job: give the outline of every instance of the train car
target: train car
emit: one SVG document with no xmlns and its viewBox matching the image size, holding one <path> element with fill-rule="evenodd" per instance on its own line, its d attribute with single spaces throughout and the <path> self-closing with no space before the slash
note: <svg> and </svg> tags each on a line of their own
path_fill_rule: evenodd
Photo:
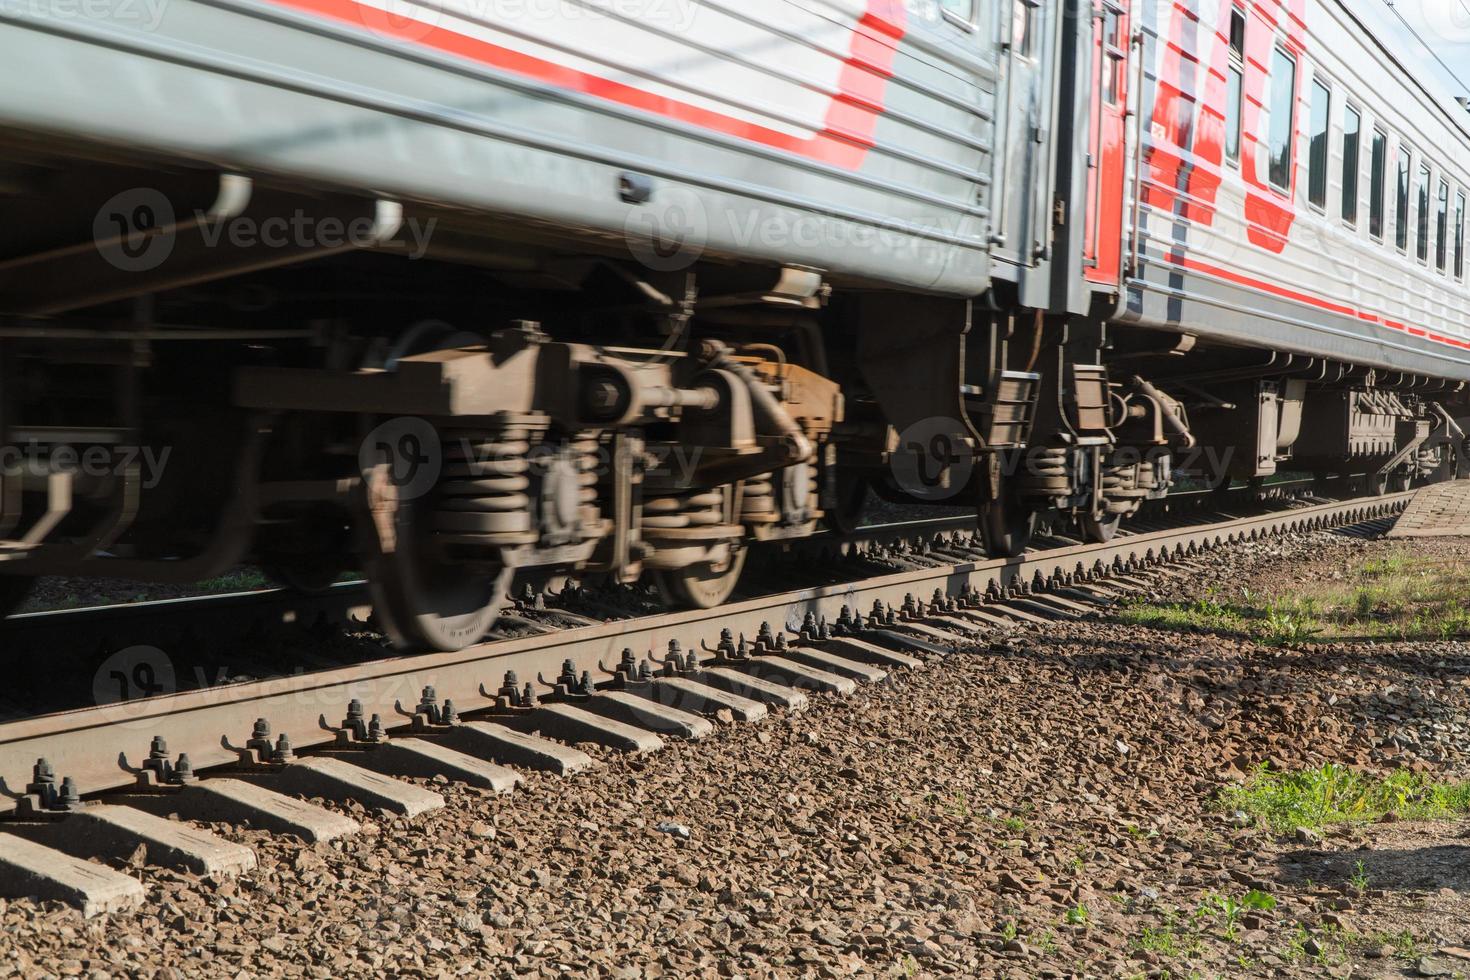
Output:
<svg viewBox="0 0 1470 980">
<path fill-rule="evenodd" d="M 751 548 L 855 527 L 865 495 L 973 507 L 994 555 L 1019 554 L 1040 513 L 1098 540 L 1181 475 L 1260 480 L 1284 463 L 1388 486 L 1452 471 L 1470 362 L 1464 258 L 1467 129 L 1336 0 L 1155 4 L 1044 0 L 115 0 L 0 10 L 0 189 L 0 583 L 13 603 L 40 574 L 194 582 L 248 559 L 297 589 L 320 589 L 351 567 L 369 575 L 378 621 L 404 647 L 457 649 L 485 635 L 513 586 L 572 576 L 655 583 L 672 604 L 711 606 L 729 597 Z"/>
<path fill-rule="evenodd" d="M 1139 119 L 1124 303 L 1115 323 L 1159 328 L 1196 338 L 1200 350 L 1167 373 L 1168 384 L 1189 401 L 1196 435 L 1210 445 L 1234 452 L 1230 472 L 1247 479 L 1268 476 L 1285 457 L 1301 470 L 1361 472 L 1380 489 L 1444 470 L 1463 435 L 1449 413 L 1470 374 L 1470 292 L 1466 277 L 1466 202 L 1470 189 L 1470 114 L 1415 75 L 1346 3 L 1148 5 L 1138 24 L 1146 89 Z"/>
</svg>

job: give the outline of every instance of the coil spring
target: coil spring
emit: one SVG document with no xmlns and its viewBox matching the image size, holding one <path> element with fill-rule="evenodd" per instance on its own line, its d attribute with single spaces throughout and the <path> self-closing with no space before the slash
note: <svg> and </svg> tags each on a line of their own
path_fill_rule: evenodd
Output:
<svg viewBox="0 0 1470 980">
<path fill-rule="evenodd" d="M 1104 496 L 1108 498 L 1128 500 L 1143 498 L 1147 496 L 1154 482 L 1154 468 L 1152 462 L 1135 460 L 1124 463 L 1111 459 L 1102 466 L 1102 485 Z"/>
<path fill-rule="evenodd" d="M 646 500 L 643 506 L 643 526 L 648 529 L 675 529 L 713 526 L 723 523 L 724 494 L 717 490 L 687 494 L 662 496 Z"/>
<path fill-rule="evenodd" d="M 818 469 L 814 466 L 808 468 L 808 476 L 806 490 L 807 510 L 807 519 L 814 519 L 820 515 L 820 499 L 821 483 Z"/>
<path fill-rule="evenodd" d="M 744 523 L 767 524 L 779 523 L 783 517 L 783 507 L 777 495 L 777 480 L 785 480 L 785 474 L 773 472 L 759 475 L 746 481 L 742 495 L 741 518 Z M 809 465 L 806 469 L 805 503 L 806 519 L 813 519 L 820 514 L 820 474 L 817 467 Z"/>
<path fill-rule="evenodd" d="M 1062 496 L 1071 492 L 1071 471 L 1068 449 L 1060 447 L 1052 447 L 1036 453 L 1029 453 L 1026 458 L 1026 467 L 1021 482 L 1022 489 L 1027 493 L 1046 496 Z"/>
<path fill-rule="evenodd" d="M 781 520 L 775 494 L 775 474 L 765 473 L 747 480 L 744 485 L 741 502 L 741 517 L 745 523 L 775 523 Z"/>
<path fill-rule="evenodd" d="M 579 515 L 582 526 L 588 534 L 594 533 L 601 516 L 598 487 L 599 478 L 598 474 L 600 441 L 596 433 L 584 432 L 579 434 L 570 442 L 569 447 L 574 454 L 578 473 L 578 488 Z"/>
<path fill-rule="evenodd" d="M 507 427 L 500 429 L 451 430 L 445 433 L 445 460 L 438 488 L 439 497 L 434 522 L 436 529 L 456 539 L 484 539 L 488 544 L 501 535 L 524 535 L 532 530 L 529 490 L 530 486 L 528 454 L 532 435 L 530 427 Z"/>
</svg>

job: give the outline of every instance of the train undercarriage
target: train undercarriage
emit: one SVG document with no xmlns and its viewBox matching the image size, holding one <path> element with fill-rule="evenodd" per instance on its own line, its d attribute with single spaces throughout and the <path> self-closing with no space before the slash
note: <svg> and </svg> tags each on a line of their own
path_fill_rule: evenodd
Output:
<svg viewBox="0 0 1470 980">
<path fill-rule="evenodd" d="M 218 233 L 257 191 L 229 183 L 174 190 L 201 199 L 200 220 L 168 225 L 169 260 L 121 274 L 107 243 L 7 241 L 0 285 L 0 600 L 13 605 L 36 576 L 58 574 L 192 583 L 250 560 L 292 588 L 320 590 L 355 568 L 370 578 L 378 620 L 401 647 L 453 650 L 478 641 L 516 588 L 568 578 L 652 583 L 672 606 L 713 607 L 731 597 L 752 548 L 856 527 L 869 492 L 896 503 L 972 507 L 993 556 L 1020 555 L 1040 520 L 1071 523 L 1084 538 L 1107 541 L 1145 500 L 1165 496 L 1182 478 L 1217 486 L 1263 480 L 1284 469 L 1357 476 L 1377 492 L 1455 473 L 1464 464 L 1463 385 L 1355 368 L 1321 358 L 1201 345 L 1192 336 L 1112 327 L 1104 317 L 1059 317 L 1020 307 L 1002 286 L 975 301 L 897 293 L 803 268 L 629 261 L 626 244 L 591 253 L 548 234 L 514 239 L 461 216 L 318 198 L 267 201 L 361 223 L 362 239 L 347 247 L 290 249 Z M 404 257 L 413 221 L 436 230 L 420 256 Z M 112 244 L 144 243 L 131 228 Z"/>
</svg>

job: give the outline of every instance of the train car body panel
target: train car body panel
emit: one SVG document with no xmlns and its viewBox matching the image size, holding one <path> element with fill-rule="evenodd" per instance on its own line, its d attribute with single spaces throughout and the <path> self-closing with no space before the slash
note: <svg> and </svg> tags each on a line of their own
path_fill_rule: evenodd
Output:
<svg viewBox="0 0 1470 980">
<path fill-rule="evenodd" d="M 694 2 L 653 4 L 667 19 L 563 2 L 514 19 L 471 5 L 383 7 L 337 0 L 189 1 L 159 7 L 121 6 L 107 19 L 60 18 L 29 10 L 0 16 L 0 49 L 10 83 L 0 95 L 0 127 L 36 139 L 111 145 L 152 158 L 468 209 L 610 239 L 655 240 L 689 262 L 702 254 L 815 267 L 910 288 L 974 295 L 989 287 L 989 205 L 998 66 L 987 33 L 958 26 L 935 5 L 906 7 L 877 0 L 767 0 L 755 7 Z M 625 173 L 651 178 L 655 197 L 646 205 L 624 203 L 616 191 Z"/>
<path fill-rule="evenodd" d="M 1124 322 L 1180 330 L 1225 343 L 1323 356 L 1367 367 L 1461 380 L 1470 379 L 1470 291 L 1454 237 L 1454 195 L 1470 190 L 1470 135 L 1335 0 L 1239 5 L 1230 0 L 1139 3 L 1135 20 L 1143 35 L 1145 89 L 1139 120 L 1139 166 L 1132 188 L 1134 214 Z M 1310 200 L 1313 102 L 1320 82 L 1331 95 L 1326 129 L 1325 184 L 1316 187 L 1321 205 Z M 1232 81 L 1243 82 L 1241 137 L 1236 162 L 1227 147 Z M 1289 131 L 1291 153 L 1281 181 L 1272 172 L 1272 134 Z M 1359 166 L 1344 168 L 1347 112 L 1357 115 Z M 1231 59 L 1231 11 L 1245 11 L 1245 50 Z M 1403 213 L 1396 187 L 1401 159 L 1411 178 L 1410 213 Z M 1386 135 L 1388 154 L 1377 179 L 1374 174 L 1373 134 Z M 1450 187 L 1449 220 L 1436 229 L 1438 187 Z M 1294 92 L 1280 93 L 1286 63 L 1294 63 Z M 1433 177 L 1421 198 L 1420 168 L 1427 160 Z M 1386 201 L 1379 219 L 1372 218 L 1374 187 Z M 1409 231 L 1404 248 L 1397 245 L 1400 223 Z"/>
</svg>

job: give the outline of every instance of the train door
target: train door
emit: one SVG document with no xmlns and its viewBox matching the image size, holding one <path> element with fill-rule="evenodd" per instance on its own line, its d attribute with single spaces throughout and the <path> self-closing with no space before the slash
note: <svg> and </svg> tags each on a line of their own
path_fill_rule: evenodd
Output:
<svg viewBox="0 0 1470 980">
<path fill-rule="evenodd" d="M 1049 0 L 1005 0 L 999 5 L 1001 41 L 1006 50 L 1005 117 L 1002 148 L 996 155 L 1001 213 L 997 221 L 997 256 L 1020 266 L 1033 266 L 1047 256 L 1052 175 L 1052 141 L 1050 132 L 1053 98 L 1049 75 L 1055 60 L 1051 53 L 1054 28 L 1050 11 L 1057 5 Z"/>
<path fill-rule="evenodd" d="M 1129 66 L 1129 18 L 1126 9 L 1111 0 L 1094 0 L 1093 69 L 1088 160 L 1086 227 L 1084 237 L 1084 266 L 1086 278 L 1091 282 L 1117 284 L 1121 277 L 1127 161 L 1126 139 Z"/>
</svg>

